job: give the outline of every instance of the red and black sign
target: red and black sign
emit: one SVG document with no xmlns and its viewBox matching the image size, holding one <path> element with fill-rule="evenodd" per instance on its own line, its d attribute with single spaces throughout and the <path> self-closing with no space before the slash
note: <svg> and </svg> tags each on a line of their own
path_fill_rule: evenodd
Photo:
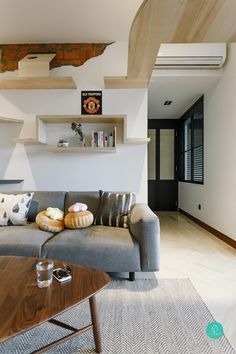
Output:
<svg viewBox="0 0 236 354">
<path fill-rule="evenodd" d="M 102 114 L 102 91 L 81 91 L 81 114 Z"/>
</svg>

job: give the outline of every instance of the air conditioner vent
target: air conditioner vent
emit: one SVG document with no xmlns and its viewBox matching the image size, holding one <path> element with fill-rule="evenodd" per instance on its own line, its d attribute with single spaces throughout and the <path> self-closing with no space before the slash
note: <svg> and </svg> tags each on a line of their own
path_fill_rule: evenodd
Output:
<svg viewBox="0 0 236 354">
<path fill-rule="evenodd" d="M 206 68 L 204 69 L 215 68 L 213 69 L 220 68 L 224 64 L 226 57 L 226 43 L 214 44 L 200 43 L 202 44 L 162 44 L 159 51 L 154 67 L 155 69 L 176 68 Z"/>
</svg>

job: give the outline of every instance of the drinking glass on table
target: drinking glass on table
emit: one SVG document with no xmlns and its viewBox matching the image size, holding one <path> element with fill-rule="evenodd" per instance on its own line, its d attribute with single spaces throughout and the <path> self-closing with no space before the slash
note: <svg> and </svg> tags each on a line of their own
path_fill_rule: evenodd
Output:
<svg viewBox="0 0 236 354">
<path fill-rule="evenodd" d="M 54 263 L 51 261 L 41 261 L 36 264 L 37 278 L 37 284 L 39 288 L 41 288 L 48 287 L 52 282 L 53 269 Z"/>
</svg>

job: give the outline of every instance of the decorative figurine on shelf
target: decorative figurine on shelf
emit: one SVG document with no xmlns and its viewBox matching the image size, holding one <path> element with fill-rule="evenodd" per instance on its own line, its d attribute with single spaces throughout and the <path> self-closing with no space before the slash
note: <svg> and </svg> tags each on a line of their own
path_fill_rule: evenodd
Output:
<svg viewBox="0 0 236 354">
<path fill-rule="evenodd" d="M 81 123 L 77 123 L 73 122 L 72 124 L 71 122 L 71 127 L 72 131 L 73 131 L 79 136 L 80 142 L 80 146 L 84 147 L 85 145 L 85 139 L 84 134 L 82 130 L 82 125 Z"/>
<path fill-rule="evenodd" d="M 57 144 L 57 147 L 68 147 L 69 146 L 69 142 L 65 140 L 59 140 Z"/>
</svg>

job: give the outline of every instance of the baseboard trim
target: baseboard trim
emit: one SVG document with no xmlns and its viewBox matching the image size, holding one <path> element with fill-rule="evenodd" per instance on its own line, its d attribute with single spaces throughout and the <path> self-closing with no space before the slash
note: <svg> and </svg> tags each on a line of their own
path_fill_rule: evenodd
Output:
<svg viewBox="0 0 236 354">
<path fill-rule="evenodd" d="M 226 235 L 217 230 L 203 222 L 185 211 L 179 208 L 179 212 L 186 216 L 193 221 L 215 236 L 223 241 L 235 249 L 236 249 L 236 241 L 232 239 Z"/>
</svg>

